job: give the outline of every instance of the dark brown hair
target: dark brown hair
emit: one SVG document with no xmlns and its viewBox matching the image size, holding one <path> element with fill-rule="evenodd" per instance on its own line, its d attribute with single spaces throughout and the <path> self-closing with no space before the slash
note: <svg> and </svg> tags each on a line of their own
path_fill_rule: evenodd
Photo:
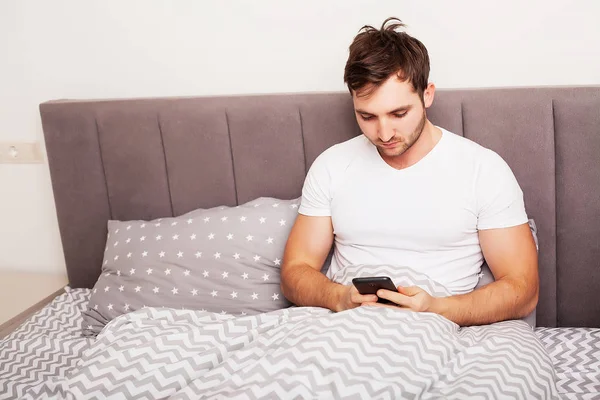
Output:
<svg viewBox="0 0 600 400">
<path fill-rule="evenodd" d="M 404 32 L 397 32 L 396 29 L 406 26 L 397 18 L 392 17 L 385 20 L 380 30 L 368 25 L 362 27 L 349 48 L 349 57 L 345 66 L 344 81 L 352 95 L 353 90 L 359 96 L 368 96 L 393 74 L 397 74 L 398 78 L 403 81 L 408 80 L 423 102 L 423 94 L 428 84 L 430 65 L 428 53 L 424 45 L 418 40 Z M 394 22 L 387 25 L 390 21 Z"/>
</svg>

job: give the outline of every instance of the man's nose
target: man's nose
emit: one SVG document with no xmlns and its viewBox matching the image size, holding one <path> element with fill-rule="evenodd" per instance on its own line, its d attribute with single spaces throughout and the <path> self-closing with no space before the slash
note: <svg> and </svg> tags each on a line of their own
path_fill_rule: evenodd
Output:
<svg viewBox="0 0 600 400">
<path fill-rule="evenodd" d="M 388 124 L 381 122 L 379 126 L 378 135 L 378 136 L 382 142 L 387 142 L 394 137 L 395 133 L 393 128 Z"/>
</svg>

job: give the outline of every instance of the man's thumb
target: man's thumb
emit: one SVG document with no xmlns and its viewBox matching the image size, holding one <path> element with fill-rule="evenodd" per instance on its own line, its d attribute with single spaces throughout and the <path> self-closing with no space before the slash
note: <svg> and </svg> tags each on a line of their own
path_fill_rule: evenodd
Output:
<svg viewBox="0 0 600 400">
<path fill-rule="evenodd" d="M 411 296 L 415 295 L 421 291 L 422 290 L 418 287 L 414 286 L 406 287 L 398 286 L 398 291 L 402 294 L 409 296 Z"/>
</svg>

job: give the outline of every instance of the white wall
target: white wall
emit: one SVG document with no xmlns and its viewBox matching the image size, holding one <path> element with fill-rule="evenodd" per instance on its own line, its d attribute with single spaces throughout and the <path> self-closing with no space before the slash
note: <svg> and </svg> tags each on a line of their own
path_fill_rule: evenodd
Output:
<svg viewBox="0 0 600 400">
<path fill-rule="evenodd" d="M 499 2 L 469 1 L 361 1 L 355 0 L 286 2 L 282 1 L 120 0 L 0 0 L 0 141 L 42 141 L 41 125 L 37 107 L 40 102 L 60 98 L 99 98 L 344 90 L 343 72 L 348 46 L 360 27 L 366 24 L 378 26 L 387 16 L 398 16 L 409 25 L 408 31 L 419 38 L 428 47 L 432 63 L 431 77 L 438 87 L 472 87 L 600 84 L 600 2 L 595 0 L 562 2 L 512 0 Z M 48 171 L 46 163 L 39 165 L 0 165 L 0 268 L 63 273 L 64 265 Z"/>
</svg>

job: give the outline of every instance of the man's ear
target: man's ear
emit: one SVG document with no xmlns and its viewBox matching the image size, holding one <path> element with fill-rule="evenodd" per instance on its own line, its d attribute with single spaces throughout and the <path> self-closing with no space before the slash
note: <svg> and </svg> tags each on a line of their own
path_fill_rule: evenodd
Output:
<svg viewBox="0 0 600 400">
<path fill-rule="evenodd" d="M 429 83 L 423 94 L 423 98 L 424 106 L 425 108 L 429 108 L 432 104 L 434 99 L 435 93 L 435 84 L 433 83 Z"/>
</svg>

